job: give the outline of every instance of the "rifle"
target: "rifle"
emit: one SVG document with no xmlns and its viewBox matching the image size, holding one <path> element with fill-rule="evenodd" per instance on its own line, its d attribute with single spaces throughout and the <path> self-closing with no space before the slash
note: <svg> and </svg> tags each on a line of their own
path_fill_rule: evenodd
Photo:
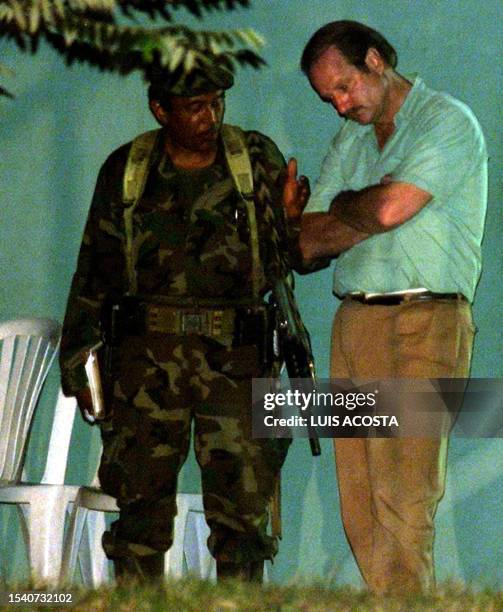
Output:
<svg viewBox="0 0 503 612">
<path fill-rule="evenodd" d="M 309 333 L 303 323 L 294 298 L 292 287 L 286 278 L 280 278 L 275 281 L 272 291 L 272 299 L 277 309 L 280 352 L 283 357 L 290 380 L 297 379 L 302 379 L 302 385 L 307 387 L 310 392 L 317 387 L 317 380 Z M 321 452 L 319 440 L 315 429 L 311 424 L 311 412 L 308 405 L 305 412 L 307 419 L 307 427 L 311 451 L 313 456 L 319 456 Z"/>
</svg>

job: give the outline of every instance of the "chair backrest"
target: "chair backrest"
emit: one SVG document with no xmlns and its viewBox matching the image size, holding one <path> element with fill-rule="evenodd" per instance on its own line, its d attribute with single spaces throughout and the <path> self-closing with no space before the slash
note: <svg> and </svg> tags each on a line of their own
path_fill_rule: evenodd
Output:
<svg viewBox="0 0 503 612">
<path fill-rule="evenodd" d="M 64 484 L 71 439 L 77 406 L 75 397 L 65 397 L 60 389 L 56 403 L 48 449 L 47 459 L 44 473 L 41 480 L 41 484 Z"/>
<path fill-rule="evenodd" d="M 8 321 L 0 324 L 0 482 L 16 482 L 20 480 L 24 461 L 26 448 L 35 408 L 44 382 L 58 347 L 61 331 L 60 324 L 50 319 L 23 319 Z"/>
</svg>

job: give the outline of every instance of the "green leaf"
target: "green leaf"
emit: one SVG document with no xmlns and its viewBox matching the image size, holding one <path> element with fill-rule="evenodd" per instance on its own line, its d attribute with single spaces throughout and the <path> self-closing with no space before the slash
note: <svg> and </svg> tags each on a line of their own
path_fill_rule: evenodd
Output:
<svg viewBox="0 0 503 612">
<path fill-rule="evenodd" d="M 42 14 L 43 19 L 46 24 L 49 24 L 53 22 L 53 15 L 50 0 L 41 0 L 40 6 Z"/>
<path fill-rule="evenodd" d="M 27 23 L 23 8 L 21 4 L 18 0 L 10 0 L 13 11 L 15 21 L 19 28 L 23 31 L 27 29 Z"/>
<path fill-rule="evenodd" d="M 174 48 L 172 48 L 172 52 L 169 59 L 169 63 L 167 65 L 168 69 L 171 71 L 177 70 L 176 69 L 184 59 L 186 52 L 185 48 L 178 43 L 175 43 Z"/>
<path fill-rule="evenodd" d="M 31 10 L 29 14 L 29 34 L 33 35 L 38 32 L 39 27 L 40 23 L 40 7 L 38 3 L 34 2 L 32 6 Z"/>
<path fill-rule="evenodd" d="M 164 27 L 148 27 L 135 17 L 139 13 L 171 22 L 173 12 L 181 8 L 200 16 L 211 10 L 231 10 L 249 5 L 248 0 L 0 0 L 0 37 L 10 38 L 22 52 L 37 52 L 39 39 L 43 40 L 53 47 L 66 63 L 84 62 L 101 70 L 111 70 L 125 75 L 134 70 L 145 71 L 151 63 L 158 60 L 170 70 L 190 70 L 194 65 L 204 63 L 209 52 L 217 56 L 231 70 L 240 65 L 262 66 L 264 62 L 256 52 L 264 43 L 263 38 L 251 28 L 239 28 L 220 31 L 194 30 L 181 23 L 172 23 Z"/>
<path fill-rule="evenodd" d="M 184 69 L 187 73 L 191 71 L 194 67 L 196 63 L 196 55 L 193 49 L 187 49 L 184 59 L 183 65 Z"/>
</svg>

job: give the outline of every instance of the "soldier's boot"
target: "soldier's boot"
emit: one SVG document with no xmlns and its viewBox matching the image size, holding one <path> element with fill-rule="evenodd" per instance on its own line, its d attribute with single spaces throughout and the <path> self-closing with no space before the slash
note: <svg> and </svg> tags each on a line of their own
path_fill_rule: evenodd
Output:
<svg viewBox="0 0 503 612">
<path fill-rule="evenodd" d="M 239 563 L 217 560 L 217 579 L 220 581 L 228 578 L 241 580 L 247 582 L 251 582 L 262 583 L 263 579 L 263 568 L 264 564 L 263 560 L 245 563 Z"/>
<path fill-rule="evenodd" d="M 259 561 L 255 561 L 250 563 L 250 582 L 259 583 L 261 584 L 263 582 L 264 568 L 264 559 Z"/>
<path fill-rule="evenodd" d="M 150 555 L 141 557 L 137 556 L 119 557 L 113 559 L 115 574 L 116 579 L 118 583 L 126 583 L 134 580 L 138 582 L 161 583 L 164 575 L 164 553 L 161 552 Z"/>
</svg>

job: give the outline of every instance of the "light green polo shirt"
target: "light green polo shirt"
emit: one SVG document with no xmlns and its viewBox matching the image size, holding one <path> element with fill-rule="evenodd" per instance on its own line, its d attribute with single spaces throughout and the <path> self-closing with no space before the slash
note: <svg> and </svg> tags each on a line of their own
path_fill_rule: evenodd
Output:
<svg viewBox="0 0 503 612">
<path fill-rule="evenodd" d="M 472 302 L 481 269 L 481 247 L 487 200 L 487 155 L 484 137 L 477 119 L 466 105 L 446 94 L 428 89 L 420 78 L 416 77 L 413 86 L 395 118 L 395 131 L 383 149 L 379 151 L 373 125 L 362 126 L 348 119 L 335 137 L 323 162 L 320 175 L 305 212 L 326 211 L 336 194 L 345 190 L 359 190 L 379 183 L 383 175 L 391 175 L 393 180 L 413 184 L 433 195 L 429 203 L 411 219 L 391 231 L 374 235 L 341 254 L 336 261 L 334 276 L 334 293 L 339 296 L 356 291 L 384 293 L 422 287 L 438 293 L 461 292 Z"/>
</svg>

